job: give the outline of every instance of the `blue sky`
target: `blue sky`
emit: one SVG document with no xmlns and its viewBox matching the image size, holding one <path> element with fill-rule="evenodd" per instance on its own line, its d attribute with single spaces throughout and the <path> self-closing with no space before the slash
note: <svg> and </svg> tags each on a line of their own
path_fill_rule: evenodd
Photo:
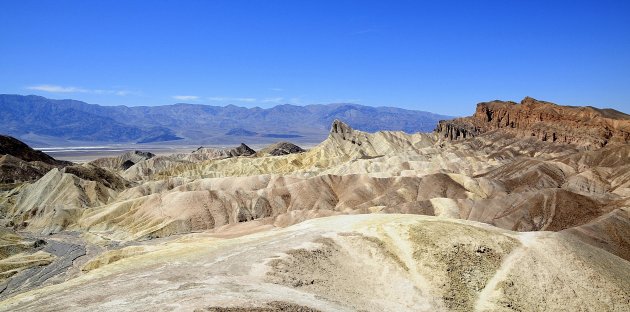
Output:
<svg viewBox="0 0 630 312">
<path fill-rule="evenodd" d="M 52 98 L 71 98 L 104 105 L 159 105 L 179 102 L 268 107 L 283 103 L 303 105 L 315 103 L 350 102 L 375 106 L 393 106 L 453 115 L 470 115 L 477 102 L 498 99 L 518 101 L 526 96 L 568 105 L 589 105 L 614 108 L 630 113 L 630 1 L 261 1 L 20 1 L 0 2 L 0 93 L 37 94 Z"/>
</svg>

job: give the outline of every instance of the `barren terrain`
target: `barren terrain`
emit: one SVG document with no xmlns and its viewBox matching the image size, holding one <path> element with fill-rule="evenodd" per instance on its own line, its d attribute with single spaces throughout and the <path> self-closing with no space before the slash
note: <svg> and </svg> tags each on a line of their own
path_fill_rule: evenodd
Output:
<svg viewBox="0 0 630 312">
<path fill-rule="evenodd" d="M 628 140 L 630 117 L 622 113 L 588 108 L 564 107 L 528 98 L 521 103 L 480 103 L 475 116 L 440 123 L 434 133 L 361 132 L 338 120 L 333 122 L 326 140 L 306 150 L 286 142 L 263 148 L 244 145 L 227 148 L 206 148 L 170 153 L 126 152 L 80 164 L 56 163 L 44 166 L 11 155 L 14 166 L 45 168 L 16 183 L 6 184 L 0 198 L 3 230 L 0 235 L 0 311 L 145 310 L 252 311 L 539 311 L 543 310 L 630 311 L 630 147 Z"/>
</svg>

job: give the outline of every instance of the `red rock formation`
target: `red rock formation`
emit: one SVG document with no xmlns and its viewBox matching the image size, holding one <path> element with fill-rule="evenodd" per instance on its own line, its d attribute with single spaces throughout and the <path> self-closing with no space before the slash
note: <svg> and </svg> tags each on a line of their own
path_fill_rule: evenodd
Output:
<svg viewBox="0 0 630 312">
<path fill-rule="evenodd" d="M 598 109 L 590 106 L 584 107 L 562 106 L 526 97 L 521 103 L 498 101 L 479 103 L 474 116 L 444 121 L 440 121 L 435 131 L 450 140 L 457 140 L 472 137 L 498 129 L 514 134 L 520 137 L 535 137 L 543 141 L 567 143 L 585 146 L 601 147 L 611 143 L 630 143 L 630 116 L 612 109 Z"/>
</svg>

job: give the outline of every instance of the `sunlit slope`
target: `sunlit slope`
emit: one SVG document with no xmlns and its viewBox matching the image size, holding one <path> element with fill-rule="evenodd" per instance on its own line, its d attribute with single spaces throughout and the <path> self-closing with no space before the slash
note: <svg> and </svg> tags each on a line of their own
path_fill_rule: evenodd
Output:
<svg viewBox="0 0 630 312">
<path fill-rule="evenodd" d="M 627 311 L 627 299 L 630 295 L 630 264 L 626 261 L 564 235 L 552 232 L 522 233 L 508 231 L 478 223 L 426 216 L 373 214 L 319 218 L 280 230 L 266 231 L 236 238 L 218 238 L 203 234 L 191 234 L 169 243 L 143 247 L 128 247 L 129 251 L 116 251 L 116 260 L 105 254 L 88 267 L 86 274 L 64 283 L 31 291 L 6 300 L 0 307 L 2 311 L 86 310 L 98 311 L 121 310 L 146 311 L 158 309 L 174 309 L 183 310 L 231 308 L 238 312 L 255 308 L 271 308 L 281 306 L 309 311 L 436 311 L 590 310 Z"/>
<path fill-rule="evenodd" d="M 89 231 L 114 240 L 134 240 L 209 230 L 221 231 L 222 226 L 256 220 L 273 226 L 286 226 L 312 218 L 332 215 L 383 212 L 446 216 L 483 222 L 506 229 L 521 231 L 553 230 L 560 231 L 594 222 L 597 218 L 627 206 L 630 183 L 630 165 L 624 162 L 630 152 L 629 145 L 609 146 L 595 150 L 583 149 L 570 145 L 529 140 L 495 132 L 459 142 L 434 141 L 432 135 L 395 132 L 366 133 L 354 130 L 338 121 L 332 125 L 329 137 L 318 146 L 306 152 L 277 156 L 243 156 L 213 152 L 207 155 L 224 155 L 217 159 L 194 161 L 179 154 L 142 159 L 125 171 L 112 172 L 89 164 L 51 171 L 40 180 L 20 187 L 0 198 L 0 206 L 18 228 L 37 233 L 53 233 L 65 230 Z M 611 240 L 613 252 L 623 249 L 624 240 Z"/>
<path fill-rule="evenodd" d="M 339 121 L 334 121 L 327 139 L 307 152 L 280 156 L 264 157 L 233 157 L 225 159 L 214 159 L 201 162 L 188 162 L 184 163 L 178 159 L 162 159 L 158 165 L 156 160 L 148 160 L 144 162 L 140 162 L 125 171 L 122 175 L 129 180 L 152 179 L 157 179 L 174 176 L 183 176 L 195 178 L 256 175 L 265 174 L 290 174 L 313 175 L 334 166 L 358 159 L 368 159 L 385 155 L 392 155 L 406 151 L 416 151 L 434 144 L 433 135 L 420 133 L 414 134 L 407 134 L 403 132 L 395 132 L 385 131 L 374 133 L 368 133 L 355 130 Z"/>
</svg>

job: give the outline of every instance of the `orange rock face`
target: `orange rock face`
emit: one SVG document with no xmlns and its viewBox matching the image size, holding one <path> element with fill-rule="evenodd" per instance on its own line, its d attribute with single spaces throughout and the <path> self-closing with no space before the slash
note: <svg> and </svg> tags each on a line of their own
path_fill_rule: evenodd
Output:
<svg viewBox="0 0 630 312">
<path fill-rule="evenodd" d="M 611 109 L 599 109 L 588 106 L 584 107 L 562 106 L 527 97 L 519 103 L 507 101 L 498 101 L 486 102 L 478 104 L 475 114 L 471 117 L 459 118 L 440 122 L 435 130 L 445 138 L 452 140 L 465 139 L 498 129 L 502 129 L 519 137 L 534 137 L 544 141 L 575 144 L 580 146 L 601 147 L 613 143 L 630 143 L 630 115 Z"/>
</svg>

